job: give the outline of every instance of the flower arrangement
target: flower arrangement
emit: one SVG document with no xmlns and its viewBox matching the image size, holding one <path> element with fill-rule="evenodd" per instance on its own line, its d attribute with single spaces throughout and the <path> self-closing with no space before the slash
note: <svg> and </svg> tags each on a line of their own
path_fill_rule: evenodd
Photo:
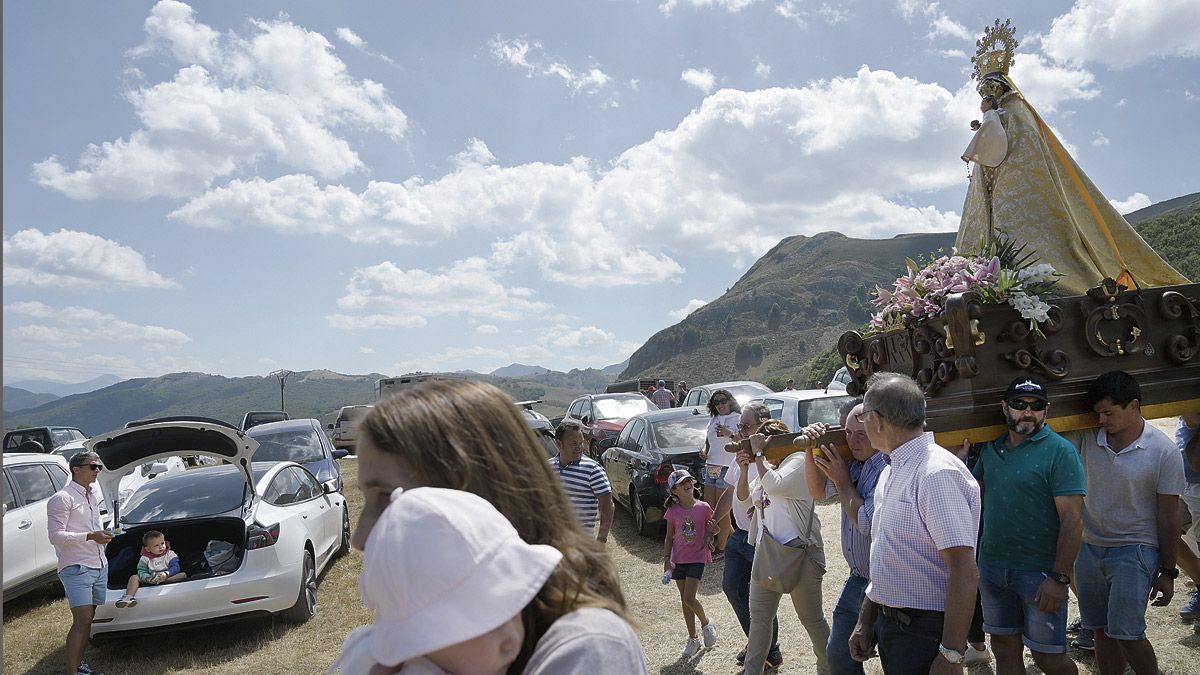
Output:
<svg viewBox="0 0 1200 675">
<path fill-rule="evenodd" d="M 1052 289 L 1060 275 L 1050 264 L 1040 263 L 1022 244 L 1019 248 L 1009 240 L 1001 238 L 978 255 L 953 253 L 935 258 L 923 266 L 907 258 L 908 272 L 897 279 L 891 291 L 876 286 L 876 297 L 871 301 L 879 310 L 870 320 L 870 332 L 874 333 L 907 326 L 938 315 L 944 310 L 946 299 L 950 294 L 973 291 L 979 294 L 984 304 L 1009 304 L 1028 320 L 1032 331 L 1041 334 L 1038 324 L 1047 321 L 1050 306 L 1041 298 Z"/>
</svg>

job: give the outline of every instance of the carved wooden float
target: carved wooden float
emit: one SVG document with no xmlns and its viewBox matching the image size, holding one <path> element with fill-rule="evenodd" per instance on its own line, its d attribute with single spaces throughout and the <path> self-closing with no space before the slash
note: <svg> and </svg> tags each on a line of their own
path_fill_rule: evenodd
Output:
<svg viewBox="0 0 1200 675">
<path fill-rule="evenodd" d="M 928 395 L 927 427 L 945 448 L 960 445 L 965 438 L 977 442 L 999 437 L 1005 430 L 998 405 L 1010 380 L 1027 373 L 1046 381 L 1051 401 L 1049 424 L 1058 432 L 1097 426 L 1094 415 L 1081 398 L 1095 377 L 1112 370 L 1125 370 L 1137 379 L 1143 391 L 1142 412 L 1147 419 L 1170 417 L 1187 412 L 1200 412 L 1200 283 L 1128 290 L 1109 279 L 1084 295 L 1053 299 L 1048 321 L 1039 325 L 1043 335 L 1030 330 L 1029 322 L 1008 305 L 981 304 L 976 293 L 949 295 L 944 313 L 909 327 L 866 337 L 853 330 L 842 335 L 837 347 L 853 379 L 846 392 L 861 396 L 870 375 L 877 372 L 897 372 L 913 376 Z"/>
</svg>

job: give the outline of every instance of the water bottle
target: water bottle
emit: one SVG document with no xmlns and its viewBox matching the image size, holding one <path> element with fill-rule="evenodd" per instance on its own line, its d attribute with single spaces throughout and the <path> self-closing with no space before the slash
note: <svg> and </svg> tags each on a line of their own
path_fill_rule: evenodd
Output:
<svg viewBox="0 0 1200 675">
<path fill-rule="evenodd" d="M 670 568 L 665 571 L 662 577 L 662 585 L 668 585 L 671 581 L 671 577 L 673 570 L 673 564 Z"/>
</svg>

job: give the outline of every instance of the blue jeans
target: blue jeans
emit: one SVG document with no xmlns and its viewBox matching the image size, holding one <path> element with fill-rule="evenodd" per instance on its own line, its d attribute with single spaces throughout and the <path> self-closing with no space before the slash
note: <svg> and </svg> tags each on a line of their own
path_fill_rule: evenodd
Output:
<svg viewBox="0 0 1200 675">
<path fill-rule="evenodd" d="M 1067 613 L 1067 603 L 1063 602 L 1055 613 L 1046 613 L 1041 611 L 1035 598 L 1040 586 L 1049 577 L 1045 573 L 1010 569 L 979 563 L 979 590 L 982 600 L 985 632 L 995 635 L 1021 635 L 1024 643 L 1031 651 L 1045 653 L 1065 653 L 1067 649 L 1066 631 Z"/>
<path fill-rule="evenodd" d="M 935 658 L 940 658 L 939 647 L 943 634 L 944 615 L 930 616 L 910 616 L 911 622 L 906 627 L 880 613 L 876 625 L 877 644 L 884 672 L 888 675 L 927 675 Z"/>
<path fill-rule="evenodd" d="M 841 594 L 834 609 L 830 636 L 827 649 L 831 675 L 863 675 L 864 671 L 863 664 L 851 658 L 848 642 L 856 624 L 869 580 L 863 577 L 852 574 L 845 583 Z"/>
<path fill-rule="evenodd" d="M 1145 615 L 1150 592 L 1160 566 L 1159 549 L 1148 545 L 1137 544 L 1114 547 L 1103 547 L 1082 543 L 1078 554 L 1075 569 L 1082 628 L 1102 629 L 1113 639 L 1134 641 L 1147 639 Z"/>
<path fill-rule="evenodd" d="M 748 534 L 745 530 L 735 529 L 728 539 L 725 550 L 726 556 L 724 563 L 723 590 L 739 621 L 744 632 L 748 638 L 750 625 L 749 591 L 755 548 L 748 543 Z M 771 654 L 778 651 L 778 623 L 776 619 L 773 626 Z"/>
</svg>

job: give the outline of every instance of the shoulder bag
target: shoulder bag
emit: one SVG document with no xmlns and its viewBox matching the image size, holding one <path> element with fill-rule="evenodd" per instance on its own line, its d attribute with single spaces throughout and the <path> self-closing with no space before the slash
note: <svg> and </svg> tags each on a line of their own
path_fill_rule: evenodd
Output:
<svg viewBox="0 0 1200 675">
<path fill-rule="evenodd" d="M 763 524 L 763 535 L 756 549 L 752 566 L 751 577 L 753 581 L 769 591 L 782 594 L 789 594 L 798 584 L 802 576 L 809 554 L 811 543 L 811 533 L 815 510 L 815 504 L 810 511 L 803 544 L 799 546 L 791 546 L 777 542 Z M 758 507 L 760 522 L 765 523 L 762 504 Z"/>
</svg>

